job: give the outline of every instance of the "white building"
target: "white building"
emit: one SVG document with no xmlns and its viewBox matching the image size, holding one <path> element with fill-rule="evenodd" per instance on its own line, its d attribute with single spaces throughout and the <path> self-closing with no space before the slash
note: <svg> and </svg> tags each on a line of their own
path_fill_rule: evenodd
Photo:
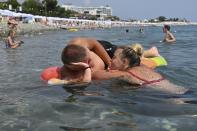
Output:
<svg viewBox="0 0 197 131">
<path fill-rule="evenodd" d="M 92 7 L 83 7 L 75 6 L 71 4 L 66 4 L 61 6 L 64 8 L 66 9 L 64 10 L 70 10 L 78 12 L 82 14 L 87 14 L 103 17 L 112 16 L 112 8 L 108 6 Z"/>
</svg>

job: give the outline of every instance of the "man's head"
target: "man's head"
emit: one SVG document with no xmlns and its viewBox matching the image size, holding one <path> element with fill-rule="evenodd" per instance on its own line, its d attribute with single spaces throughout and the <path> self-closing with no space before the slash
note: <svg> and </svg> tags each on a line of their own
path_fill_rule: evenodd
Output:
<svg viewBox="0 0 197 131">
<path fill-rule="evenodd" d="M 85 62 L 86 63 L 88 58 L 87 51 L 84 47 L 76 45 L 67 45 L 63 50 L 61 56 L 62 61 L 64 65 L 68 65 L 72 63 L 83 62 Z"/>
<path fill-rule="evenodd" d="M 163 30 L 163 32 L 170 31 L 170 26 L 168 25 L 164 25 Z"/>
</svg>

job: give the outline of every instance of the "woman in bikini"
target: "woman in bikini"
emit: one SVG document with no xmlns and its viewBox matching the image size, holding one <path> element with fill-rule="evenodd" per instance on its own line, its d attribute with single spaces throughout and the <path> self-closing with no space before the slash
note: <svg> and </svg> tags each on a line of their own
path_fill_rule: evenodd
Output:
<svg viewBox="0 0 197 131">
<path fill-rule="evenodd" d="M 173 84 L 173 83 L 170 82 L 161 75 L 152 69 L 140 64 L 140 58 L 139 56 L 132 48 L 128 47 L 121 47 L 116 50 L 112 59 L 110 69 L 112 70 L 108 71 L 100 71 L 96 72 L 92 75 L 93 79 L 101 80 L 105 79 L 118 78 L 128 82 L 131 84 L 141 87 L 149 87 L 153 88 L 157 90 L 163 91 L 169 93 L 182 94 L 186 92 L 188 90 L 184 88 Z"/>
</svg>

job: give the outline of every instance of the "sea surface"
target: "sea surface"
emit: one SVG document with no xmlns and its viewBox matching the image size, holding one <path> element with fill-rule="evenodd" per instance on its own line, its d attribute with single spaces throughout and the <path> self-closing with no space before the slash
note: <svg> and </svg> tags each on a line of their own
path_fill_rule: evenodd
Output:
<svg viewBox="0 0 197 131">
<path fill-rule="evenodd" d="M 197 129 L 197 38 L 197 26 L 172 26 L 171 29 L 177 40 L 176 44 L 168 44 L 161 42 L 164 36 L 162 31 L 162 27 L 153 26 L 149 27 L 144 27 L 144 33 L 139 33 L 139 27 L 118 28 L 108 29 L 82 30 L 75 32 L 69 32 L 66 30 L 53 31 L 36 34 L 31 33 L 17 37 L 25 43 L 20 48 L 14 49 L 6 49 L 3 41 L 0 41 L 0 127 L 0 131 L 196 131 Z M 72 87 L 54 86 L 50 86 L 40 80 L 40 74 L 43 69 L 52 66 L 62 66 L 60 56 L 62 50 L 70 39 L 76 37 L 95 37 L 100 40 L 106 40 L 117 45 L 131 44 L 136 42 L 140 43 L 147 49 L 153 46 L 157 47 L 161 55 L 165 57 L 168 63 L 167 66 L 155 69 L 173 83 L 182 86 L 191 90 L 191 93 L 180 95 L 173 95 L 159 92 L 149 88 L 131 89 L 128 85 L 115 83 L 113 80 L 92 82 L 89 86 L 76 88 Z M 126 29 L 130 29 L 127 34 Z"/>
</svg>

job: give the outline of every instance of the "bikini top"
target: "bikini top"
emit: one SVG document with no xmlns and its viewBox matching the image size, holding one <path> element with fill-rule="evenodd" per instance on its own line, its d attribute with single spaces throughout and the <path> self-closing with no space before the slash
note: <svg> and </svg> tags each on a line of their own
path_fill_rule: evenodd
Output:
<svg viewBox="0 0 197 131">
<path fill-rule="evenodd" d="M 165 79 L 164 77 L 159 78 L 161 79 L 153 80 L 149 81 L 138 76 L 132 72 L 130 71 L 128 71 L 129 74 L 138 79 L 144 82 L 145 83 L 140 84 L 143 85 L 144 85 L 156 83 L 161 81 Z"/>
</svg>

